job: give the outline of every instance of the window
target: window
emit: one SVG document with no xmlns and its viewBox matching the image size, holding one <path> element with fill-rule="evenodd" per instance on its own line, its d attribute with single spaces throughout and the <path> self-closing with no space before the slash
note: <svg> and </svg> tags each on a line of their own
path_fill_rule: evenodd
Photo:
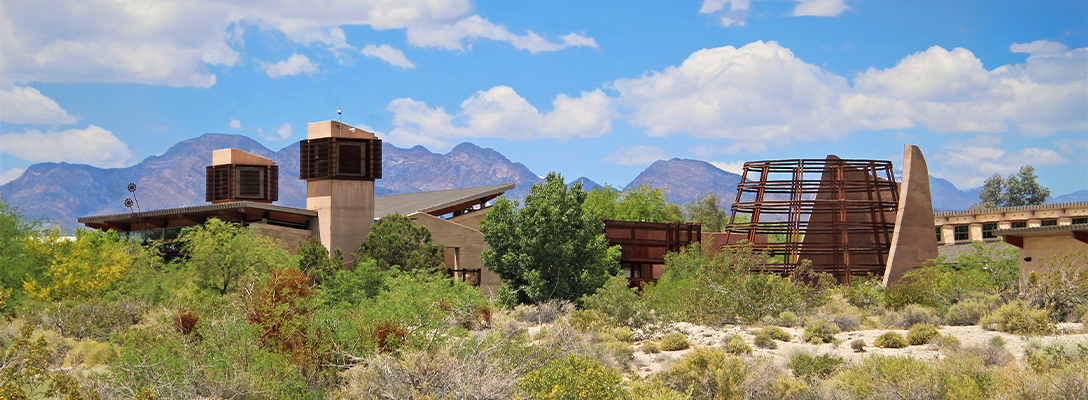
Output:
<svg viewBox="0 0 1088 400">
<path fill-rule="evenodd" d="M 989 239 L 996 238 L 996 235 L 992 232 L 997 229 L 997 223 L 991 223 L 989 224 L 983 224 L 982 229 L 982 235 L 983 239 Z"/>
<path fill-rule="evenodd" d="M 1041 226 L 1056 226 L 1057 224 L 1057 220 L 1055 219 L 1052 219 L 1048 220 L 1044 220 L 1041 222 Z"/>
<path fill-rule="evenodd" d="M 954 241 L 965 241 L 969 240 L 969 227 L 965 225 L 959 226 L 954 226 Z"/>
<path fill-rule="evenodd" d="M 1027 222 L 1025 221 L 1019 221 L 1015 222 L 1011 222 L 1011 228 L 1026 228 L 1027 226 Z"/>
<path fill-rule="evenodd" d="M 937 227 L 936 229 L 935 227 L 936 239 L 939 244 L 942 240 L 942 230 L 940 227 Z"/>
<path fill-rule="evenodd" d="M 1079 218 L 1073 218 L 1072 220 L 1072 224 L 1088 224 L 1088 217 L 1083 217 Z"/>
</svg>

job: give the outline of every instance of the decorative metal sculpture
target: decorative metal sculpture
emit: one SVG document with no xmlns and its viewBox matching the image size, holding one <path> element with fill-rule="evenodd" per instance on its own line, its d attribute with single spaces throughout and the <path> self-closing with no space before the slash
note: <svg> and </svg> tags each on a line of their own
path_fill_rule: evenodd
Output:
<svg viewBox="0 0 1088 400">
<path fill-rule="evenodd" d="M 850 283 L 851 277 L 868 275 L 883 276 L 895 224 L 899 193 L 891 161 L 844 159 L 829 155 L 827 159 L 804 159 L 745 162 L 743 175 L 732 210 L 725 243 L 734 244 L 746 239 L 756 251 L 766 251 L 770 254 L 769 271 L 788 275 L 805 260 L 810 260 L 813 271 L 830 273 L 842 283 Z"/>
</svg>

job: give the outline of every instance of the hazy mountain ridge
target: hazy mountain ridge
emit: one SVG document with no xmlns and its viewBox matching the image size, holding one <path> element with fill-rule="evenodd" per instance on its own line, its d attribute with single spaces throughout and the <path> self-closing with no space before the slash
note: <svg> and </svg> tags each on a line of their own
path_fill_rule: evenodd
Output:
<svg viewBox="0 0 1088 400">
<path fill-rule="evenodd" d="M 4 199 L 27 216 L 51 220 L 68 229 L 79 226 L 74 220 L 79 216 L 127 212 L 122 201 L 132 195 L 125 189 L 129 182 L 137 183 L 140 206 L 145 210 L 204 204 L 205 167 L 210 164 L 212 150 L 224 148 L 235 148 L 273 159 L 280 167 L 279 205 L 305 208 L 305 183 L 299 179 L 299 143 L 295 142 L 277 151 L 272 151 L 255 140 L 241 135 L 210 133 L 177 143 L 162 155 L 150 156 L 132 167 L 105 169 L 81 164 L 53 163 L 34 164 L 16 179 L 0 187 Z M 541 178 L 523 164 L 511 161 L 496 150 L 465 142 L 444 154 L 434 153 L 421 146 L 404 149 L 385 143 L 383 147 L 383 178 L 376 183 L 376 195 L 385 195 L 509 183 L 515 183 L 518 187 L 506 196 L 520 200 Z M 722 198 L 722 206 L 728 209 L 735 197 L 740 175 L 724 171 L 705 161 L 675 158 L 653 162 L 625 187 L 649 184 L 664 190 L 669 201 L 686 205 L 709 192 Z M 938 211 L 966 209 L 979 201 L 980 188 L 960 190 L 949 181 L 930 176 L 934 208 Z M 1088 201 L 1088 189 L 1051 198 L 1050 203 Z M 585 176 L 570 181 L 581 181 L 586 191 L 601 186 Z"/>
</svg>

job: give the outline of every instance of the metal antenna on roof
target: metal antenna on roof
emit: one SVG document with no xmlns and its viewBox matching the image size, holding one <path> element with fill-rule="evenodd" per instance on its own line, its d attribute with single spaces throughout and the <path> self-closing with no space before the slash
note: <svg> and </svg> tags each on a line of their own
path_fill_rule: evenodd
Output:
<svg viewBox="0 0 1088 400">
<path fill-rule="evenodd" d="M 342 137 L 342 108 L 338 108 L 337 112 L 338 114 L 338 125 L 340 137 Z"/>
<path fill-rule="evenodd" d="M 127 188 L 130 193 L 132 193 L 133 197 L 134 200 L 137 207 L 138 211 L 142 211 L 139 204 L 138 199 L 136 195 L 136 191 L 137 187 L 135 183 L 129 183 Z M 126 205 L 130 207 L 131 209 L 131 207 L 126 200 Z"/>
</svg>

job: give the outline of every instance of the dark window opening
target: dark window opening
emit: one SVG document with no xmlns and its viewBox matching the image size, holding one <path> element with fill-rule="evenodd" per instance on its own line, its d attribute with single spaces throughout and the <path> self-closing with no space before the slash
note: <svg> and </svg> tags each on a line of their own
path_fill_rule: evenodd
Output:
<svg viewBox="0 0 1088 400">
<path fill-rule="evenodd" d="M 239 168 L 237 171 L 237 197 L 241 198 L 260 199 L 264 198 L 264 184 L 263 169 L 259 168 Z"/>
<path fill-rule="evenodd" d="M 1088 217 L 1084 217 L 1086 218 L 1073 218 L 1072 220 L 1072 224 L 1088 224 Z"/>
<path fill-rule="evenodd" d="M 1057 220 L 1055 219 L 1052 219 L 1048 220 L 1043 220 L 1041 224 L 1041 226 L 1056 226 L 1057 224 Z"/>
<path fill-rule="evenodd" d="M 1012 222 L 1011 224 L 1011 228 L 1023 228 L 1027 227 L 1027 222 L 1025 221 L 1019 221 L 1015 222 Z"/>
<path fill-rule="evenodd" d="M 965 241 L 969 240 L 969 227 L 965 225 L 961 226 L 954 226 L 954 241 Z"/>
<path fill-rule="evenodd" d="M 339 173 L 349 175 L 362 175 L 362 155 L 361 146 L 341 144 L 338 146 L 339 154 L 339 166 L 338 164 Z"/>
<path fill-rule="evenodd" d="M 983 224 L 982 229 L 982 235 L 983 239 L 992 239 L 998 237 L 992 232 L 997 229 L 997 223 L 992 223 L 990 224 Z"/>
<path fill-rule="evenodd" d="M 939 244 L 942 240 L 942 228 L 938 227 L 936 229 L 935 227 L 936 239 Z"/>
</svg>

